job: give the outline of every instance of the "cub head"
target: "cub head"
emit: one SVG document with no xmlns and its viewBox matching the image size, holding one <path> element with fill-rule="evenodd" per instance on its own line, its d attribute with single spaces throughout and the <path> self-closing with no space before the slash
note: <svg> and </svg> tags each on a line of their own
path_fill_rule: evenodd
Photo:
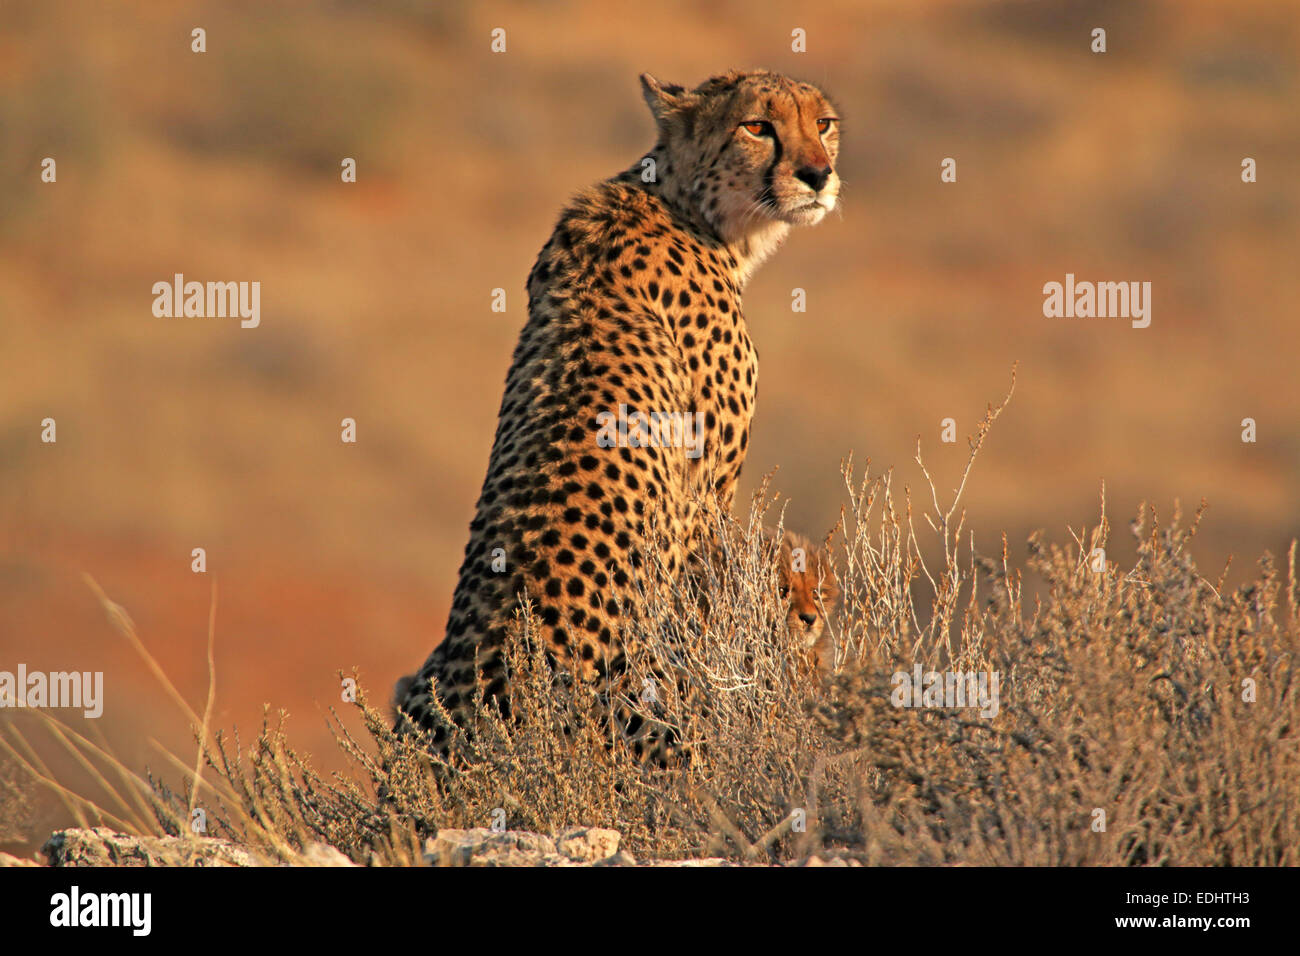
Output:
<svg viewBox="0 0 1300 956">
<path fill-rule="evenodd" d="M 815 546 L 808 538 L 787 531 L 781 542 L 777 560 L 777 573 L 781 599 L 785 603 L 787 629 L 809 650 L 819 647 L 826 629 L 826 621 L 838 605 L 841 590 L 829 561 L 828 548 Z"/>
<path fill-rule="evenodd" d="M 677 196 L 700 213 L 724 242 L 737 242 L 756 232 L 771 232 L 776 225 L 782 235 L 789 225 L 817 224 L 837 204 L 840 182 L 835 168 L 839 142 L 839 116 L 827 97 L 815 87 L 772 72 L 732 72 L 711 78 L 692 90 L 660 82 L 648 74 L 641 75 L 642 92 L 655 118 Z"/>
</svg>

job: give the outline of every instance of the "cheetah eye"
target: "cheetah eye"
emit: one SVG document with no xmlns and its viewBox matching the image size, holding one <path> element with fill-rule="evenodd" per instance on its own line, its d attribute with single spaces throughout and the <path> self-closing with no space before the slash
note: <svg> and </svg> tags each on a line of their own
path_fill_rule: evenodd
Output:
<svg viewBox="0 0 1300 956">
<path fill-rule="evenodd" d="M 824 134 L 829 131 L 834 124 L 835 120 L 831 118 L 822 118 L 817 121 L 817 129 L 820 134 Z"/>
<path fill-rule="evenodd" d="M 781 587 L 779 593 L 782 600 L 786 599 L 788 597 L 790 588 L 786 587 Z"/>
<path fill-rule="evenodd" d="M 752 136 L 759 137 L 770 136 L 773 131 L 770 123 L 762 120 L 753 120 L 741 124 L 741 127 Z"/>
</svg>

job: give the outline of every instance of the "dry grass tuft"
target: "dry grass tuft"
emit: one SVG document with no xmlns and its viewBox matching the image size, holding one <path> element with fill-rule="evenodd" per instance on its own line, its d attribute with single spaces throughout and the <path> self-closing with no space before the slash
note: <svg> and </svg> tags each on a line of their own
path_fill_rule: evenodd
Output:
<svg viewBox="0 0 1300 956">
<path fill-rule="evenodd" d="M 971 455 L 951 501 L 943 505 L 917 449 L 930 494 L 924 504 L 896 492 L 890 474 L 857 476 L 850 460 L 843 469 L 847 500 L 835 563 L 844 603 L 833 624 L 836 664 L 825 681 L 810 673 L 785 626 L 763 520 L 775 503 L 761 490 L 744 523 L 710 509 L 709 527 L 720 559 L 681 581 L 647 560 L 629 614 L 629 678 L 617 697 L 603 697 L 542 651 L 529 610 L 522 607 L 506 649 L 513 692 L 508 719 L 481 698 L 452 765 L 429 756 L 418 738 L 393 734 L 388 714 L 357 698 L 365 734 L 360 740 L 336 716 L 333 731 L 358 773 L 325 781 L 287 743 L 282 724 L 268 718 L 250 749 L 220 731 L 208 739 L 207 720 L 183 705 L 199 745 L 199 767 L 168 755 L 187 783 L 180 793 L 122 767 L 106 748 L 43 716 L 59 742 L 98 766 L 113 809 L 60 789 L 75 813 L 127 828 L 185 834 L 195 806 L 207 808 L 208 829 L 293 861 L 308 842 L 328 842 L 361 863 L 405 864 L 417 861 L 422 839 L 440 828 L 505 825 L 545 833 L 591 825 L 617 828 L 637 858 L 721 855 L 743 860 L 791 861 L 837 853 L 875 864 L 1141 865 L 1294 865 L 1300 862 L 1295 808 L 1300 802 L 1295 661 L 1300 638 L 1295 543 L 1285 576 L 1266 554 L 1254 582 L 1229 594 L 1200 575 L 1190 554 L 1201 511 L 1187 524 L 1177 510 L 1166 525 L 1145 505 L 1129 527 L 1138 544 L 1136 565 L 1124 570 L 1103 558 L 1110 536 L 1103 489 L 1100 521 L 1059 546 L 1032 537 L 1026 571 L 1011 567 L 1005 539 L 999 555 L 981 555 L 963 534 L 961 496 L 978 452 L 1010 393 L 970 438 Z M 963 706 L 895 707 L 896 674 L 923 671 L 997 674 L 997 714 Z M 675 770 L 644 766 L 611 731 L 610 712 L 622 704 L 671 731 L 687 756 Z M 44 783 L 59 789 L 23 739 L 8 752 Z M 103 598 L 116 625 L 149 658 L 124 612 Z M 1025 572 L 1039 579 L 1043 599 L 1024 606 Z"/>
</svg>

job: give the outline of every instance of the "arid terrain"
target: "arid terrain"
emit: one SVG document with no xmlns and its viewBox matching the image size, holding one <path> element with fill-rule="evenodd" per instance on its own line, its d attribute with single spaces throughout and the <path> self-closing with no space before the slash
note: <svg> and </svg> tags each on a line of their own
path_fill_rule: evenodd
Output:
<svg viewBox="0 0 1300 956">
<path fill-rule="evenodd" d="M 1300 329 L 1294 304 L 1300 296 L 1300 12 L 1287 2 L 822 2 L 795 11 L 773 2 L 634 5 L 416 2 L 119 4 L 0 2 L 0 669 L 104 671 L 107 701 L 98 728 L 126 765 L 168 772 L 150 740 L 192 755 L 188 725 L 108 620 L 83 575 L 124 608 L 178 690 L 197 707 L 208 690 L 206 647 L 212 578 L 217 578 L 215 726 L 256 735 L 264 703 L 289 711 L 288 736 L 324 772 L 347 766 L 323 720 L 340 698 L 338 671 L 357 668 L 375 703 L 440 639 L 516 336 L 525 316 L 524 279 L 562 204 L 579 188 L 631 165 L 653 140 L 637 73 L 691 85 L 731 66 L 779 69 L 826 86 L 843 111 L 842 214 L 794 236 L 746 289 L 746 316 L 761 356 L 762 382 L 741 499 L 771 470 L 790 525 L 820 540 L 847 501 L 838 465 L 850 452 L 918 491 L 917 436 L 942 494 L 959 480 L 976 423 L 1019 362 L 1016 396 L 989 437 L 963 498 L 978 551 L 1023 563 L 1032 530 L 1068 543 L 1068 529 L 1096 525 L 1102 481 L 1111 524 L 1122 530 L 1146 499 L 1163 514 L 1210 502 L 1190 549 L 1204 578 L 1234 587 L 1254 578 L 1263 551 L 1284 557 L 1300 528 Z M 261 281 L 262 323 L 154 317 L 150 287 L 179 273 L 196 279 Z M 1152 282 L 1152 323 L 1043 317 L 1043 285 L 1078 278 Z M 31 812 L 0 815 L 0 850 L 29 853 L 72 818 L 47 791 L 30 791 Z M 69 754 L 47 741 L 41 757 L 70 784 L 84 779 Z M 1133 537 L 1117 532 L 1109 557 L 1123 568 L 1138 560 Z M 1107 53 L 1089 52 L 1093 27 L 1107 29 Z M 340 420 L 356 419 L 358 442 L 340 443 Z M 356 158 L 357 183 L 340 182 L 342 158 Z M 1257 160 L 1258 182 L 1242 183 L 1242 158 Z M 57 420 L 57 444 L 40 442 L 44 418 Z M 194 27 L 207 29 L 207 52 L 189 50 Z M 57 183 L 41 182 L 43 158 L 57 159 Z M 506 53 L 489 50 L 494 27 L 507 29 Z M 944 158 L 957 159 L 957 182 L 939 181 Z M 207 574 L 190 571 L 196 547 L 207 549 Z M 807 53 L 790 51 L 794 28 L 806 31 Z M 807 312 L 791 312 L 792 289 L 806 291 Z M 958 441 L 941 442 L 941 421 L 953 418 Z M 1242 419 L 1257 422 L 1257 442 L 1242 442 Z M 493 289 L 505 289 L 506 311 L 492 311 Z"/>
</svg>

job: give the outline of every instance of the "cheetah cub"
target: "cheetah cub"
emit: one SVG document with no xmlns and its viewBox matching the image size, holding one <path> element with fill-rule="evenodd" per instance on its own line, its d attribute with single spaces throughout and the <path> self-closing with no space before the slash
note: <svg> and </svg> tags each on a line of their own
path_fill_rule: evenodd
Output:
<svg viewBox="0 0 1300 956">
<path fill-rule="evenodd" d="M 757 387 L 758 361 L 741 309 L 741 294 L 754 269 L 780 245 L 792 227 L 815 224 L 837 206 L 839 126 L 835 108 L 819 89 L 777 73 L 727 72 L 690 89 L 641 76 L 642 92 L 657 129 L 657 142 L 624 171 L 578 194 L 565 209 L 527 279 L 528 313 L 506 381 L 497 429 L 444 634 L 413 680 L 399 687 L 400 724 L 431 730 L 434 749 L 445 750 L 451 730 L 433 720 L 433 692 L 464 730 L 479 692 L 508 712 L 512 689 L 502 653 L 508 630 L 523 596 L 533 602 L 549 657 L 572 664 L 613 703 L 621 700 L 628 671 L 620 611 L 637 600 L 633 578 L 649 549 L 676 576 L 705 532 L 698 502 L 710 496 L 730 509 L 748 445 Z M 621 703 L 615 717 L 635 754 L 657 760 L 672 747 Z"/>
<path fill-rule="evenodd" d="M 777 554 L 777 572 L 781 598 L 786 608 L 786 621 L 788 632 L 799 641 L 808 653 L 808 661 L 816 674 L 828 674 L 835 663 L 833 638 L 827 624 L 837 608 L 840 597 L 840 589 L 830 561 L 829 543 L 818 546 L 802 535 L 786 531 Z"/>
</svg>

